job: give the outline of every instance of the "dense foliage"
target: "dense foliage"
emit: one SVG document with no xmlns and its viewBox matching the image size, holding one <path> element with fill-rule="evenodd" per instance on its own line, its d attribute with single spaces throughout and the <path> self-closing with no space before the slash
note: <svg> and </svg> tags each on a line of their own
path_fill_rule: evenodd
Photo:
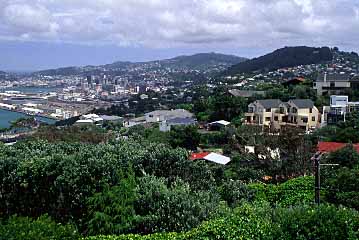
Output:
<svg viewBox="0 0 359 240">
<path fill-rule="evenodd" d="M 269 240 L 280 239 L 349 239 L 353 240 L 359 237 L 359 214 L 353 210 L 324 205 L 317 207 L 308 206 L 289 208 L 278 207 L 273 209 L 266 205 L 257 205 L 253 206 L 247 205 L 243 205 L 239 208 L 237 208 L 225 216 L 204 223 L 198 227 L 188 232 L 180 233 L 166 233 L 143 236 L 137 235 L 109 236 L 102 236 L 85 238 L 89 240 L 145 240 L 150 239 L 167 240 L 183 240 L 191 239 L 195 240 L 204 239 L 226 239 L 230 240 L 237 239 L 262 239 L 267 239 Z"/>
</svg>

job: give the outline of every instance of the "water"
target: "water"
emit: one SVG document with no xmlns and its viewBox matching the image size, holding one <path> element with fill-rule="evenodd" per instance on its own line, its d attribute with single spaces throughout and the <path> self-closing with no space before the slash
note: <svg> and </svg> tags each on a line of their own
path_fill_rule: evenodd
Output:
<svg viewBox="0 0 359 240">
<path fill-rule="evenodd" d="M 9 111 L 1 109 L 0 110 L 0 128 L 7 128 L 11 126 L 11 122 L 16 120 L 20 118 L 28 117 L 30 116 L 21 113 Z M 49 124 L 53 124 L 56 122 L 55 120 L 41 117 L 35 117 L 38 119 Z"/>
<path fill-rule="evenodd" d="M 40 93 L 44 93 L 55 92 L 62 89 L 61 87 L 14 87 L 12 88 L 0 89 L 0 92 L 11 91 L 19 91 L 23 93 L 33 94 Z"/>
</svg>

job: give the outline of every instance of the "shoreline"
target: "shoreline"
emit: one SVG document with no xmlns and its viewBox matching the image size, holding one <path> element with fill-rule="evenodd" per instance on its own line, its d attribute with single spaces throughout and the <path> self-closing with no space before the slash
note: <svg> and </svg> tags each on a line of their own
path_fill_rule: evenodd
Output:
<svg viewBox="0 0 359 240">
<path fill-rule="evenodd" d="M 0 109 L 8 112 L 12 112 L 21 114 L 32 117 L 37 117 L 44 118 L 50 120 L 59 121 L 59 119 L 54 118 L 50 116 L 37 114 L 34 115 L 26 113 L 26 112 L 19 110 L 12 110 L 2 107 L 0 107 Z"/>
</svg>

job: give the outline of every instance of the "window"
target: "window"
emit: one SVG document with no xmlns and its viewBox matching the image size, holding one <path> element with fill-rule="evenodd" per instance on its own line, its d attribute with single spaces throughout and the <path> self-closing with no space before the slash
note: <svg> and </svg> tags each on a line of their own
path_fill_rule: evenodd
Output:
<svg viewBox="0 0 359 240">
<path fill-rule="evenodd" d="M 283 114 L 284 114 L 284 110 L 285 111 L 283 107 L 280 107 L 280 113 Z"/>
<path fill-rule="evenodd" d="M 316 87 L 316 82 L 314 82 L 313 85 L 313 87 Z"/>
<path fill-rule="evenodd" d="M 302 117 L 302 122 L 304 123 L 308 123 L 308 118 L 306 117 Z"/>
<path fill-rule="evenodd" d="M 248 113 L 253 113 L 254 112 L 254 108 L 253 107 L 249 107 L 248 111 L 250 112 Z"/>
<path fill-rule="evenodd" d="M 312 113 L 313 109 L 311 108 L 310 107 L 309 112 Z"/>
<path fill-rule="evenodd" d="M 294 106 L 292 109 L 292 113 L 297 113 L 297 110 Z"/>
<path fill-rule="evenodd" d="M 316 121 L 316 118 L 314 117 L 312 117 L 312 121 Z"/>
<path fill-rule="evenodd" d="M 253 116 L 253 121 L 256 121 L 256 116 Z"/>
<path fill-rule="evenodd" d="M 275 116 L 274 119 L 274 121 L 278 121 L 278 116 Z"/>
<path fill-rule="evenodd" d="M 270 117 L 266 117 L 265 120 L 266 121 L 270 121 L 272 119 Z"/>
<path fill-rule="evenodd" d="M 267 112 L 271 112 L 271 108 L 267 108 L 266 111 Z"/>
<path fill-rule="evenodd" d="M 330 82 L 330 87 L 333 88 L 335 87 L 335 82 Z"/>
</svg>

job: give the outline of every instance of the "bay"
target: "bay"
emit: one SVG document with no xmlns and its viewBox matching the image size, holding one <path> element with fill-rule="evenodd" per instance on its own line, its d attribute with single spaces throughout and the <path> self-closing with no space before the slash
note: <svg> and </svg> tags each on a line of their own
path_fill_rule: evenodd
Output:
<svg viewBox="0 0 359 240">
<path fill-rule="evenodd" d="M 0 109 L 0 128 L 7 128 L 11 126 L 11 122 L 21 118 L 28 117 L 32 117 L 21 113 L 11 111 Z M 49 124 L 53 124 L 56 122 L 55 120 L 36 116 L 36 118 L 40 120 Z"/>
</svg>

